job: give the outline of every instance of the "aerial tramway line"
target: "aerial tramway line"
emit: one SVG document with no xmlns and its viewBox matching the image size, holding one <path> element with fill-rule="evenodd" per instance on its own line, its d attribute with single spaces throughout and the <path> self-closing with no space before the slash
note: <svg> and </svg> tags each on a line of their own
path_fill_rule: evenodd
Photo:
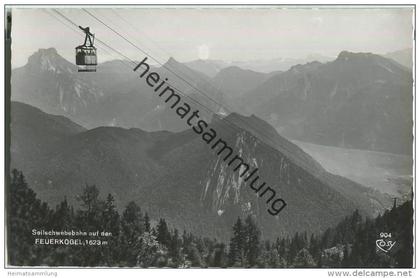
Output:
<svg viewBox="0 0 420 278">
<path fill-rule="evenodd" d="M 79 27 L 85 34 L 85 39 L 83 44 L 78 46 L 75 48 L 76 52 L 76 64 L 78 67 L 78 72 L 96 72 L 97 60 L 97 55 L 96 48 L 94 44 L 95 35 L 91 33 L 89 27 L 84 28 L 80 26 Z"/>
<path fill-rule="evenodd" d="M 85 28 L 77 25 L 71 20 L 55 9 L 53 11 L 70 23 L 84 31 L 86 35 L 84 44 L 76 47 L 76 62 L 79 72 L 96 72 L 97 61 L 96 48 L 94 45 L 94 34 L 90 33 L 89 27 Z M 168 68 L 163 65 L 154 57 L 136 45 L 90 12 L 85 9 L 82 9 L 88 14 L 94 18 L 116 34 L 139 50 L 147 56 L 149 56 L 163 67 L 183 81 L 196 91 L 213 102 L 219 105 L 219 109 L 224 106 L 222 104 L 216 101 L 187 80 L 169 68 Z M 253 126 L 257 132 L 261 132 L 257 135 L 253 134 L 262 143 L 264 147 L 277 148 L 276 139 L 275 141 L 257 126 Z M 214 113 L 214 111 L 178 89 L 175 86 L 174 89 L 185 97 L 192 100 L 194 102 L 205 109 Z M 99 42 L 116 53 L 125 58 L 132 63 L 136 64 L 136 62 L 132 60 L 119 51 L 113 48 L 104 42 L 98 39 Z M 238 125 L 225 118 L 226 123 L 235 130 L 241 130 Z M 239 120 L 246 126 L 251 126 L 245 121 Z M 299 161 L 295 161 L 298 165 L 302 166 L 299 158 Z M 89 41 L 89 45 L 87 45 L 87 41 Z M 230 110 L 226 110 L 227 114 Z M 78 52 L 80 56 L 77 56 Z M 265 140 L 261 140 L 262 137 Z"/>
</svg>

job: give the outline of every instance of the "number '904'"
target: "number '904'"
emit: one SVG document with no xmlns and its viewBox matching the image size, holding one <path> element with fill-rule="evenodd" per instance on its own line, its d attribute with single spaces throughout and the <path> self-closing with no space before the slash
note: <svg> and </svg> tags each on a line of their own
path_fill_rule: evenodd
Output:
<svg viewBox="0 0 420 278">
<path fill-rule="evenodd" d="M 381 232 L 380 235 L 381 238 L 388 238 L 392 237 L 392 234 L 391 233 Z"/>
</svg>

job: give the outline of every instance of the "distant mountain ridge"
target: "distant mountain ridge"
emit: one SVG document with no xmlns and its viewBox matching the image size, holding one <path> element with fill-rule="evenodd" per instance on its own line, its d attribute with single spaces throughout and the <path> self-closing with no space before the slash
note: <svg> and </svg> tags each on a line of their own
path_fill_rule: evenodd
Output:
<svg viewBox="0 0 420 278">
<path fill-rule="evenodd" d="M 411 70 L 413 67 L 413 50 L 412 48 L 409 48 L 401 50 L 392 52 L 390 52 L 385 54 L 384 57 L 391 59 L 406 67 Z"/>
<path fill-rule="evenodd" d="M 334 58 L 321 55 L 317 54 L 310 54 L 305 57 L 301 58 L 286 58 L 288 57 L 281 58 L 262 60 L 242 61 L 232 62 L 231 65 L 237 66 L 242 68 L 264 73 L 268 73 L 278 71 L 285 71 L 289 70 L 293 66 L 299 64 L 303 64 L 313 62 L 315 61 L 323 63 L 328 62 L 334 60 Z"/>
<path fill-rule="evenodd" d="M 236 66 L 231 66 L 221 70 L 216 74 L 212 80 L 214 84 L 230 98 L 240 97 L 246 93 L 253 90 L 265 81 L 270 75 L 250 70 L 245 70 L 240 68 Z"/>
<path fill-rule="evenodd" d="M 220 71 L 222 69 L 229 66 L 229 64 L 223 61 L 219 60 L 204 60 L 198 59 L 200 60 L 196 60 L 184 63 L 187 66 L 192 69 L 207 75 L 208 77 L 212 78 L 216 76 Z"/>
<path fill-rule="evenodd" d="M 304 64 L 310 62 L 316 61 L 324 63 L 331 61 L 335 58 L 317 54 L 310 54 L 305 57 L 301 58 L 278 58 L 263 60 L 237 61 L 230 61 L 214 60 L 210 59 L 206 60 L 196 60 L 184 63 L 187 66 L 195 70 L 203 73 L 212 78 L 214 78 L 222 69 L 230 67 L 240 67 L 241 69 L 254 71 L 259 73 L 268 74 L 273 72 L 286 71 L 291 67 L 297 64 Z"/>
</svg>

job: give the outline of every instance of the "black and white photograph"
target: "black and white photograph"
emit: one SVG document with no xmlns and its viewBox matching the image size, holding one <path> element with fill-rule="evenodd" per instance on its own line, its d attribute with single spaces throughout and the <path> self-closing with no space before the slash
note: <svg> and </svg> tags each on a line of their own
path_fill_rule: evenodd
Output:
<svg viewBox="0 0 420 278">
<path fill-rule="evenodd" d="M 5 96 L 4 101 L 5 153 L 4 234 L 5 268 L 62 268 L 243 269 L 344 269 L 327 276 L 356 276 L 345 269 L 399 269 L 388 276 L 411 276 L 415 259 L 415 5 L 249 5 L 164 5 L 21 5 L 5 4 L 4 9 Z"/>
</svg>

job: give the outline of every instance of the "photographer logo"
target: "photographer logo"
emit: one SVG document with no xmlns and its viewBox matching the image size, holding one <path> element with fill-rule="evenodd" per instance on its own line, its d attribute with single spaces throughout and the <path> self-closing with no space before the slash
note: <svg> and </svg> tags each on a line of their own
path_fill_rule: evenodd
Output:
<svg viewBox="0 0 420 278">
<path fill-rule="evenodd" d="M 380 234 L 380 238 L 376 240 L 376 245 L 378 249 L 386 253 L 388 253 L 393 247 L 395 245 L 396 241 L 392 241 L 392 235 L 391 233 L 381 232 Z"/>
</svg>

